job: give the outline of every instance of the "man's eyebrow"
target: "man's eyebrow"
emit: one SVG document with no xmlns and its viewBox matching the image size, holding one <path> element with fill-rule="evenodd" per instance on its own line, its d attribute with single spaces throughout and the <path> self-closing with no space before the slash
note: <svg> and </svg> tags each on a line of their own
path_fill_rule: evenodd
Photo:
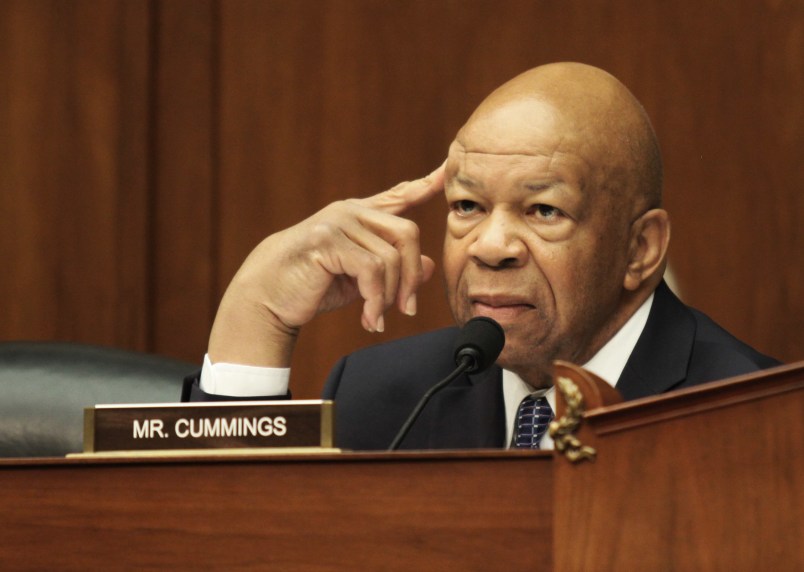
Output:
<svg viewBox="0 0 804 572">
<path fill-rule="evenodd" d="M 549 181 L 551 182 L 533 183 L 526 183 L 524 186 L 526 189 L 535 192 L 540 192 L 556 186 L 560 185 L 561 181 Z"/>
<path fill-rule="evenodd" d="M 483 188 L 482 184 L 462 174 L 457 174 L 452 180 L 452 184 L 456 183 L 465 188 L 474 189 Z"/>
<path fill-rule="evenodd" d="M 552 189 L 564 193 L 568 192 L 563 180 L 559 179 L 552 179 L 552 180 L 540 182 L 526 182 L 522 184 L 525 189 L 532 192 L 537 193 Z M 469 190 L 483 191 L 485 187 L 482 181 L 478 181 L 463 174 L 456 174 L 453 178 L 448 181 L 447 186 L 451 187 L 456 185 Z"/>
<path fill-rule="evenodd" d="M 525 183 L 523 186 L 529 191 L 536 193 L 544 192 L 549 190 L 560 196 L 570 199 L 579 195 L 579 191 L 571 185 L 567 185 L 565 181 L 561 178 L 543 182 L 535 182 Z"/>
</svg>

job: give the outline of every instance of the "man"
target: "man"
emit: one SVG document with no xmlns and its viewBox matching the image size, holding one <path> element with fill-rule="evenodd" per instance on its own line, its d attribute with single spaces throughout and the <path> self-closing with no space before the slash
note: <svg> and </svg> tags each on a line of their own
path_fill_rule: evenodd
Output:
<svg viewBox="0 0 804 572">
<path fill-rule="evenodd" d="M 223 297 L 212 332 L 203 377 L 188 387 L 193 399 L 225 399 L 285 394 L 292 351 L 300 328 L 318 314 L 363 299 L 362 325 L 371 332 L 384 330 L 384 313 L 394 306 L 406 314 L 416 314 L 416 289 L 433 275 L 434 262 L 420 253 L 416 225 L 401 217 L 406 210 L 443 193 L 449 205 L 444 248 L 444 266 L 449 304 L 458 326 L 475 316 L 490 316 L 504 327 L 507 341 L 495 367 L 481 375 L 463 376 L 433 399 L 402 444 L 402 448 L 505 447 L 522 437 L 513 431 L 523 397 L 530 413 L 554 406 L 550 366 L 556 358 L 581 364 L 617 387 L 627 400 L 743 373 L 777 364 L 726 333 L 705 316 L 681 304 L 662 281 L 670 232 L 668 213 L 662 209 L 662 167 L 657 141 L 644 109 L 621 83 L 601 70 L 581 64 L 563 63 L 537 67 L 509 81 L 485 99 L 454 139 L 445 163 L 424 179 L 403 184 L 369 198 L 335 203 L 295 226 L 267 238 L 248 257 Z M 422 394 L 453 368 L 451 348 L 457 329 L 448 329 L 365 349 L 339 361 L 326 384 L 324 395 L 337 401 L 337 446 L 354 449 L 385 449 Z M 533 446 L 550 446 L 549 438 L 540 432 L 526 437 Z"/>
</svg>

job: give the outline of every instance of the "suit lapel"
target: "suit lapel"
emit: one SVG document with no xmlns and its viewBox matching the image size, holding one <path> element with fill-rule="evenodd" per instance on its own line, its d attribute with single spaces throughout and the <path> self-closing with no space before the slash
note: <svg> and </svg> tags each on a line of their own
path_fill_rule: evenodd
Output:
<svg viewBox="0 0 804 572">
<path fill-rule="evenodd" d="M 628 400 L 662 393 L 668 391 L 685 380 L 692 351 L 696 328 L 694 318 L 689 310 L 670 290 L 663 281 L 656 290 L 654 299 L 646 325 L 616 385 L 616 389 Z"/>
<path fill-rule="evenodd" d="M 481 374 L 461 377 L 435 397 L 433 405 L 432 427 L 429 446 L 435 449 L 488 448 L 499 448 L 504 446 L 505 434 L 505 416 L 502 387 L 501 368 L 494 366 Z"/>
</svg>

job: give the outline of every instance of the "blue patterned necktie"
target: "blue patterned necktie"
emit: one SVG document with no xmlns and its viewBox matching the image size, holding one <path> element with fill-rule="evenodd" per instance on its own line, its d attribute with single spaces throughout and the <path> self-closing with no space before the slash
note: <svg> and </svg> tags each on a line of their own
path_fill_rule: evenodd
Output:
<svg viewBox="0 0 804 572">
<path fill-rule="evenodd" d="M 523 399 L 518 409 L 516 426 L 512 446 L 516 448 L 539 449 L 539 444 L 553 417 L 553 412 L 545 396 L 535 397 L 529 395 Z"/>
</svg>

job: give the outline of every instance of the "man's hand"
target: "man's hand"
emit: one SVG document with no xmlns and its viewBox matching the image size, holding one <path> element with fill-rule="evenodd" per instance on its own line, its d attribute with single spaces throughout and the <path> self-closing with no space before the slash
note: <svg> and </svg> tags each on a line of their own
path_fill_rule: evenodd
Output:
<svg viewBox="0 0 804 572">
<path fill-rule="evenodd" d="M 425 178 L 399 184 L 391 189 L 368 198 L 336 202 L 296 225 L 266 238 L 248 257 L 230 284 L 219 307 L 209 342 L 210 361 L 262 366 L 288 367 L 299 329 L 318 314 L 340 308 L 359 298 L 363 299 L 362 326 L 369 331 L 384 331 L 384 311 L 394 304 L 407 315 L 416 314 L 416 293 L 420 285 L 432 276 L 435 262 L 421 254 L 418 228 L 414 223 L 399 216 L 443 191 L 444 176 L 443 165 Z"/>
</svg>

